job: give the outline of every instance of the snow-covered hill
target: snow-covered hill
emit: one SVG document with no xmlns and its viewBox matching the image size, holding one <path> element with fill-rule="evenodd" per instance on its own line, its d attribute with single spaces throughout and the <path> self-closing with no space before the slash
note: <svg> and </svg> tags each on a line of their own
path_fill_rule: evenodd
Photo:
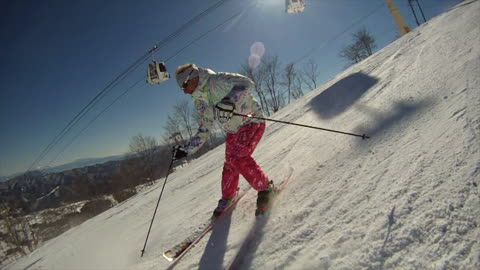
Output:
<svg viewBox="0 0 480 270">
<path fill-rule="evenodd" d="M 237 254 L 241 254 L 237 269 L 480 269 L 480 151 L 480 1 L 466 1 L 448 12 L 433 19 L 359 64 L 349 69 L 272 117 L 287 121 L 367 134 L 371 136 L 369 140 L 270 122 L 267 131 L 254 156 L 277 184 L 292 171 L 291 181 L 267 219 L 255 219 L 254 214 L 256 192 L 251 189 L 231 216 L 224 220 L 177 265 L 176 269 L 224 269 Z M 209 217 L 220 196 L 220 180 L 225 147 L 221 146 L 170 175 L 144 256 L 139 257 L 162 184 L 160 180 L 157 185 L 50 241 L 30 255 L 11 265 L 6 269 L 167 269 L 171 264 L 162 258 L 161 252 L 183 240 Z M 255 241 L 246 246 L 243 239 L 250 233 L 255 233 Z M 248 188 L 246 181 L 242 180 L 242 188 Z"/>
</svg>

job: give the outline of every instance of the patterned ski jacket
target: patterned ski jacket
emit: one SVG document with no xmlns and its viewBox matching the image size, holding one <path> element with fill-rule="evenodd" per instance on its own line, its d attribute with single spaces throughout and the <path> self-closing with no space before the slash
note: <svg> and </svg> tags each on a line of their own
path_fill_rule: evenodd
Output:
<svg viewBox="0 0 480 270">
<path fill-rule="evenodd" d="M 253 81 L 243 75 L 235 73 L 215 72 L 209 69 L 197 67 L 199 72 L 199 82 L 197 87 L 192 94 L 194 105 L 200 116 L 198 124 L 198 132 L 189 141 L 185 146 L 186 151 L 190 154 L 192 154 L 199 150 L 206 141 L 210 135 L 213 127 L 214 121 L 218 122 L 223 130 L 228 133 L 236 133 L 240 127 L 253 122 L 259 123 L 265 121 L 247 117 L 233 116 L 229 121 L 221 122 L 214 119 L 214 108 L 223 98 L 228 97 L 230 101 L 235 104 L 235 112 L 242 114 L 263 117 L 263 113 L 259 104 L 253 95 L 255 86 Z"/>
</svg>

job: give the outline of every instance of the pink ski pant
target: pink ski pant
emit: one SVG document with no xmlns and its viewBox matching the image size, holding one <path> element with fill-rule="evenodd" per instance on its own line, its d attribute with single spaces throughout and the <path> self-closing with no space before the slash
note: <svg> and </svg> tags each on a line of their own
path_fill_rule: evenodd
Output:
<svg viewBox="0 0 480 270">
<path fill-rule="evenodd" d="M 255 190 L 263 190 L 268 186 L 269 180 L 267 176 L 256 162 L 251 156 L 264 133 L 265 129 L 265 123 L 251 123 L 241 127 L 238 132 L 233 134 L 229 133 L 226 139 L 226 154 L 222 177 L 222 196 L 227 199 L 232 198 L 235 194 L 239 184 L 239 174 L 241 174 Z"/>
</svg>

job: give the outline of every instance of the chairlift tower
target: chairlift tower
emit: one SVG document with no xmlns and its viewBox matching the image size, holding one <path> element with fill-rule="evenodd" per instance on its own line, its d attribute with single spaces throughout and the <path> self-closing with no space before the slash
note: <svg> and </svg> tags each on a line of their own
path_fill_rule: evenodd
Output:
<svg viewBox="0 0 480 270">
<path fill-rule="evenodd" d="M 397 6 L 395 5 L 394 0 L 385 0 L 387 5 L 398 28 L 400 33 L 402 36 L 409 32 L 410 32 L 410 28 L 406 25 L 405 21 L 400 12 Z"/>
</svg>

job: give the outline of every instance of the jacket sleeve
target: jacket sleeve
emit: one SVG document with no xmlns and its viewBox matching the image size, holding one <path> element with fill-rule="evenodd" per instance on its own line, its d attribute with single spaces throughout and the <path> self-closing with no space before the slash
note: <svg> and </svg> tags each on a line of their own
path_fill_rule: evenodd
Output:
<svg viewBox="0 0 480 270">
<path fill-rule="evenodd" d="M 246 77 L 242 75 L 234 73 L 222 73 L 217 73 L 216 81 L 218 85 L 217 86 L 221 88 L 228 89 L 229 91 L 225 98 L 227 98 L 231 101 L 237 104 L 237 103 L 245 98 L 245 96 L 253 94 L 254 85 L 253 81 Z"/>
<path fill-rule="evenodd" d="M 191 138 L 185 146 L 186 150 L 189 155 L 193 154 L 199 150 L 207 140 L 211 133 L 213 125 L 213 113 L 212 109 L 205 101 L 198 99 L 194 100 L 194 105 L 199 114 L 198 130 L 196 134 Z"/>
</svg>

